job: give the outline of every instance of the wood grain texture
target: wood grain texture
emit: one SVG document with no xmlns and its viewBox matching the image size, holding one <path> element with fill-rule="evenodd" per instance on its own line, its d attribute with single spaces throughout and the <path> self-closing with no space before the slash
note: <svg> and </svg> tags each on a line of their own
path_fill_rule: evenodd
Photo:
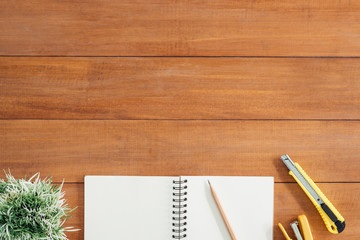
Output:
<svg viewBox="0 0 360 240">
<path fill-rule="evenodd" d="M 166 121 L 74 120 L 1 120 L 0 125 L 0 164 L 2 168 L 11 170 L 18 177 L 28 176 L 40 171 L 42 175 L 51 174 L 56 181 L 61 181 L 64 177 L 67 182 L 83 182 L 84 175 L 166 175 L 170 176 L 187 175 L 204 175 L 275 176 L 275 182 L 293 181 L 279 155 L 287 153 L 305 169 L 315 182 L 360 182 L 360 158 L 360 122 L 326 121 Z"/>
<path fill-rule="evenodd" d="M 360 220 L 357 209 L 360 209 L 360 183 L 350 183 L 346 184 L 336 183 L 320 183 L 319 186 L 346 220 L 346 229 L 339 235 L 335 235 L 328 232 L 320 216 L 315 208 L 299 186 L 295 183 L 275 183 L 274 226 L 274 240 L 284 239 L 282 234 L 278 228 L 276 223 L 281 222 L 287 230 L 289 234 L 294 237 L 289 224 L 296 219 L 298 215 L 305 214 L 309 221 L 314 239 L 339 240 L 337 239 L 356 240 L 360 234 L 360 227 L 359 229 Z M 84 195 L 83 188 L 83 184 L 65 184 L 66 196 L 70 205 L 79 207 L 73 214 L 73 218 L 67 221 L 67 226 L 74 226 L 82 231 L 69 234 L 69 239 L 75 239 L 82 240 L 84 226 L 83 222 L 84 210 L 83 199 Z"/>
<path fill-rule="evenodd" d="M 42 58 L 2 57 L 0 61 L 0 118 L 5 119 L 360 119 L 360 59 L 282 59 L 242 58 L 64 58 Z"/>
<path fill-rule="evenodd" d="M 39 171 L 43 176 L 52 175 L 55 181 L 66 180 L 65 189 L 70 205 L 79 207 L 67 224 L 83 230 L 69 234 L 70 239 L 83 239 L 84 217 L 83 176 L 93 174 L 116 175 L 212 175 L 275 176 L 275 202 L 274 239 L 283 239 L 276 225 L 280 221 L 289 230 L 289 223 L 301 213 L 308 216 L 315 239 L 333 240 L 337 239 L 356 240 L 360 235 L 360 218 L 357 211 L 360 207 L 360 81 L 360 59 L 351 57 L 360 57 L 360 1 L 336 0 L 321 1 L 237 0 L 184 1 L 162 0 L 113 0 L 33 1 L 5 0 L 0 2 L 0 57 L 0 151 L 0 168 L 11 170 L 16 177 L 29 176 Z M 303 167 L 345 217 L 347 228 L 340 236 L 328 233 L 319 215 L 300 188 L 288 174 L 286 168 L 278 157 L 285 152 Z M 304 57 L 342 57 L 338 58 L 293 58 Z M 102 56 L 134 56 L 123 58 Z M 278 55 L 286 58 L 266 58 Z M 163 57 L 143 57 L 139 56 L 167 56 Z M 211 58 L 198 56 L 221 56 Z"/>
<path fill-rule="evenodd" d="M 360 56 L 360 2 L 345 0 L 286 1 L 276 0 L 245 1 L 231 0 L 203 0 L 197 1 L 149 0 L 91 0 L 53 1 L 37 0 L 31 1 L 5 0 L 0 2 L 0 55 L 36 55 L 137 56 L 141 55 L 162 56 L 299 56 Z"/>
</svg>

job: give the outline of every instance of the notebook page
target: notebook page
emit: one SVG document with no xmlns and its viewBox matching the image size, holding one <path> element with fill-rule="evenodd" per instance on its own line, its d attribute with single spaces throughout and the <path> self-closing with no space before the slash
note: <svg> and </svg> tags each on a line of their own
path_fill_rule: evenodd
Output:
<svg viewBox="0 0 360 240">
<path fill-rule="evenodd" d="M 173 180 L 178 180 L 178 177 L 146 177 L 124 176 L 85 176 L 85 240 L 124 240 L 147 240 L 152 239 L 163 240 L 167 240 L 171 239 L 172 234 L 172 194 Z"/>
<path fill-rule="evenodd" d="M 221 177 L 185 176 L 181 179 L 187 179 L 188 204 L 187 209 L 187 236 L 186 240 L 196 240 L 200 239 L 213 240 L 231 240 L 230 236 L 222 219 L 215 202 L 212 197 L 208 182 L 208 179 L 215 190 L 232 228 L 238 240 L 273 240 L 273 226 L 274 182 L 273 177 Z"/>
</svg>

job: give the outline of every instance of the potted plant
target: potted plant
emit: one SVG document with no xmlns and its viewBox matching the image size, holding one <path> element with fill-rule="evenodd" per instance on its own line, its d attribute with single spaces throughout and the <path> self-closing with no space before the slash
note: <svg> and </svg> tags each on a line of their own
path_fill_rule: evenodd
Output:
<svg viewBox="0 0 360 240">
<path fill-rule="evenodd" d="M 63 240 L 67 239 L 65 231 L 78 231 L 70 227 L 63 227 L 65 220 L 71 216 L 68 214 L 74 210 L 69 207 L 64 198 L 64 192 L 62 191 L 63 183 L 60 185 L 53 185 L 50 178 L 40 179 L 40 174 L 37 173 L 29 179 L 15 179 L 10 172 L 6 173 L 6 179 L 0 179 L 0 239 L 13 240 L 32 240 L 36 239 L 53 240 Z"/>
</svg>

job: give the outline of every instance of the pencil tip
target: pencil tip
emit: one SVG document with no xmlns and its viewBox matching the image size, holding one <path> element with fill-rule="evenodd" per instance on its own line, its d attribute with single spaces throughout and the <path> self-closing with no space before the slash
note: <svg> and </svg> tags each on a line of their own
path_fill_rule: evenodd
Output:
<svg viewBox="0 0 360 240">
<path fill-rule="evenodd" d="M 208 183 L 210 186 L 210 181 L 208 179 Z"/>
</svg>

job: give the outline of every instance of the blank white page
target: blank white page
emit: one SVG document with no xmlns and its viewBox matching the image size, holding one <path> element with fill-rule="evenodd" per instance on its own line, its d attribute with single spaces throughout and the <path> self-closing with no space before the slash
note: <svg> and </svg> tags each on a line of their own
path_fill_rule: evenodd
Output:
<svg viewBox="0 0 360 240">
<path fill-rule="evenodd" d="M 161 240 L 167 240 L 171 239 L 172 234 L 172 194 L 173 180 L 179 180 L 179 177 L 146 177 L 124 176 L 85 176 L 85 240 L 146 240 L 152 239 Z"/>
<path fill-rule="evenodd" d="M 231 240 L 230 236 L 222 219 L 215 202 L 212 197 L 210 189 L 207 181 L 210 180 L 212 186 L 215 190 L 232 228 L 238 240 L 273 240 L 273 219 L 274 191 L 274 181 L 273 177 L 221 177 L 213 176 L 209 177 L 199 176 L 181 176 L 182 180 L 187 179 L 188 204 L 187 211 L 187 240 L 197 240 L 201 239 L 212 240 Z"/>
</svg>

